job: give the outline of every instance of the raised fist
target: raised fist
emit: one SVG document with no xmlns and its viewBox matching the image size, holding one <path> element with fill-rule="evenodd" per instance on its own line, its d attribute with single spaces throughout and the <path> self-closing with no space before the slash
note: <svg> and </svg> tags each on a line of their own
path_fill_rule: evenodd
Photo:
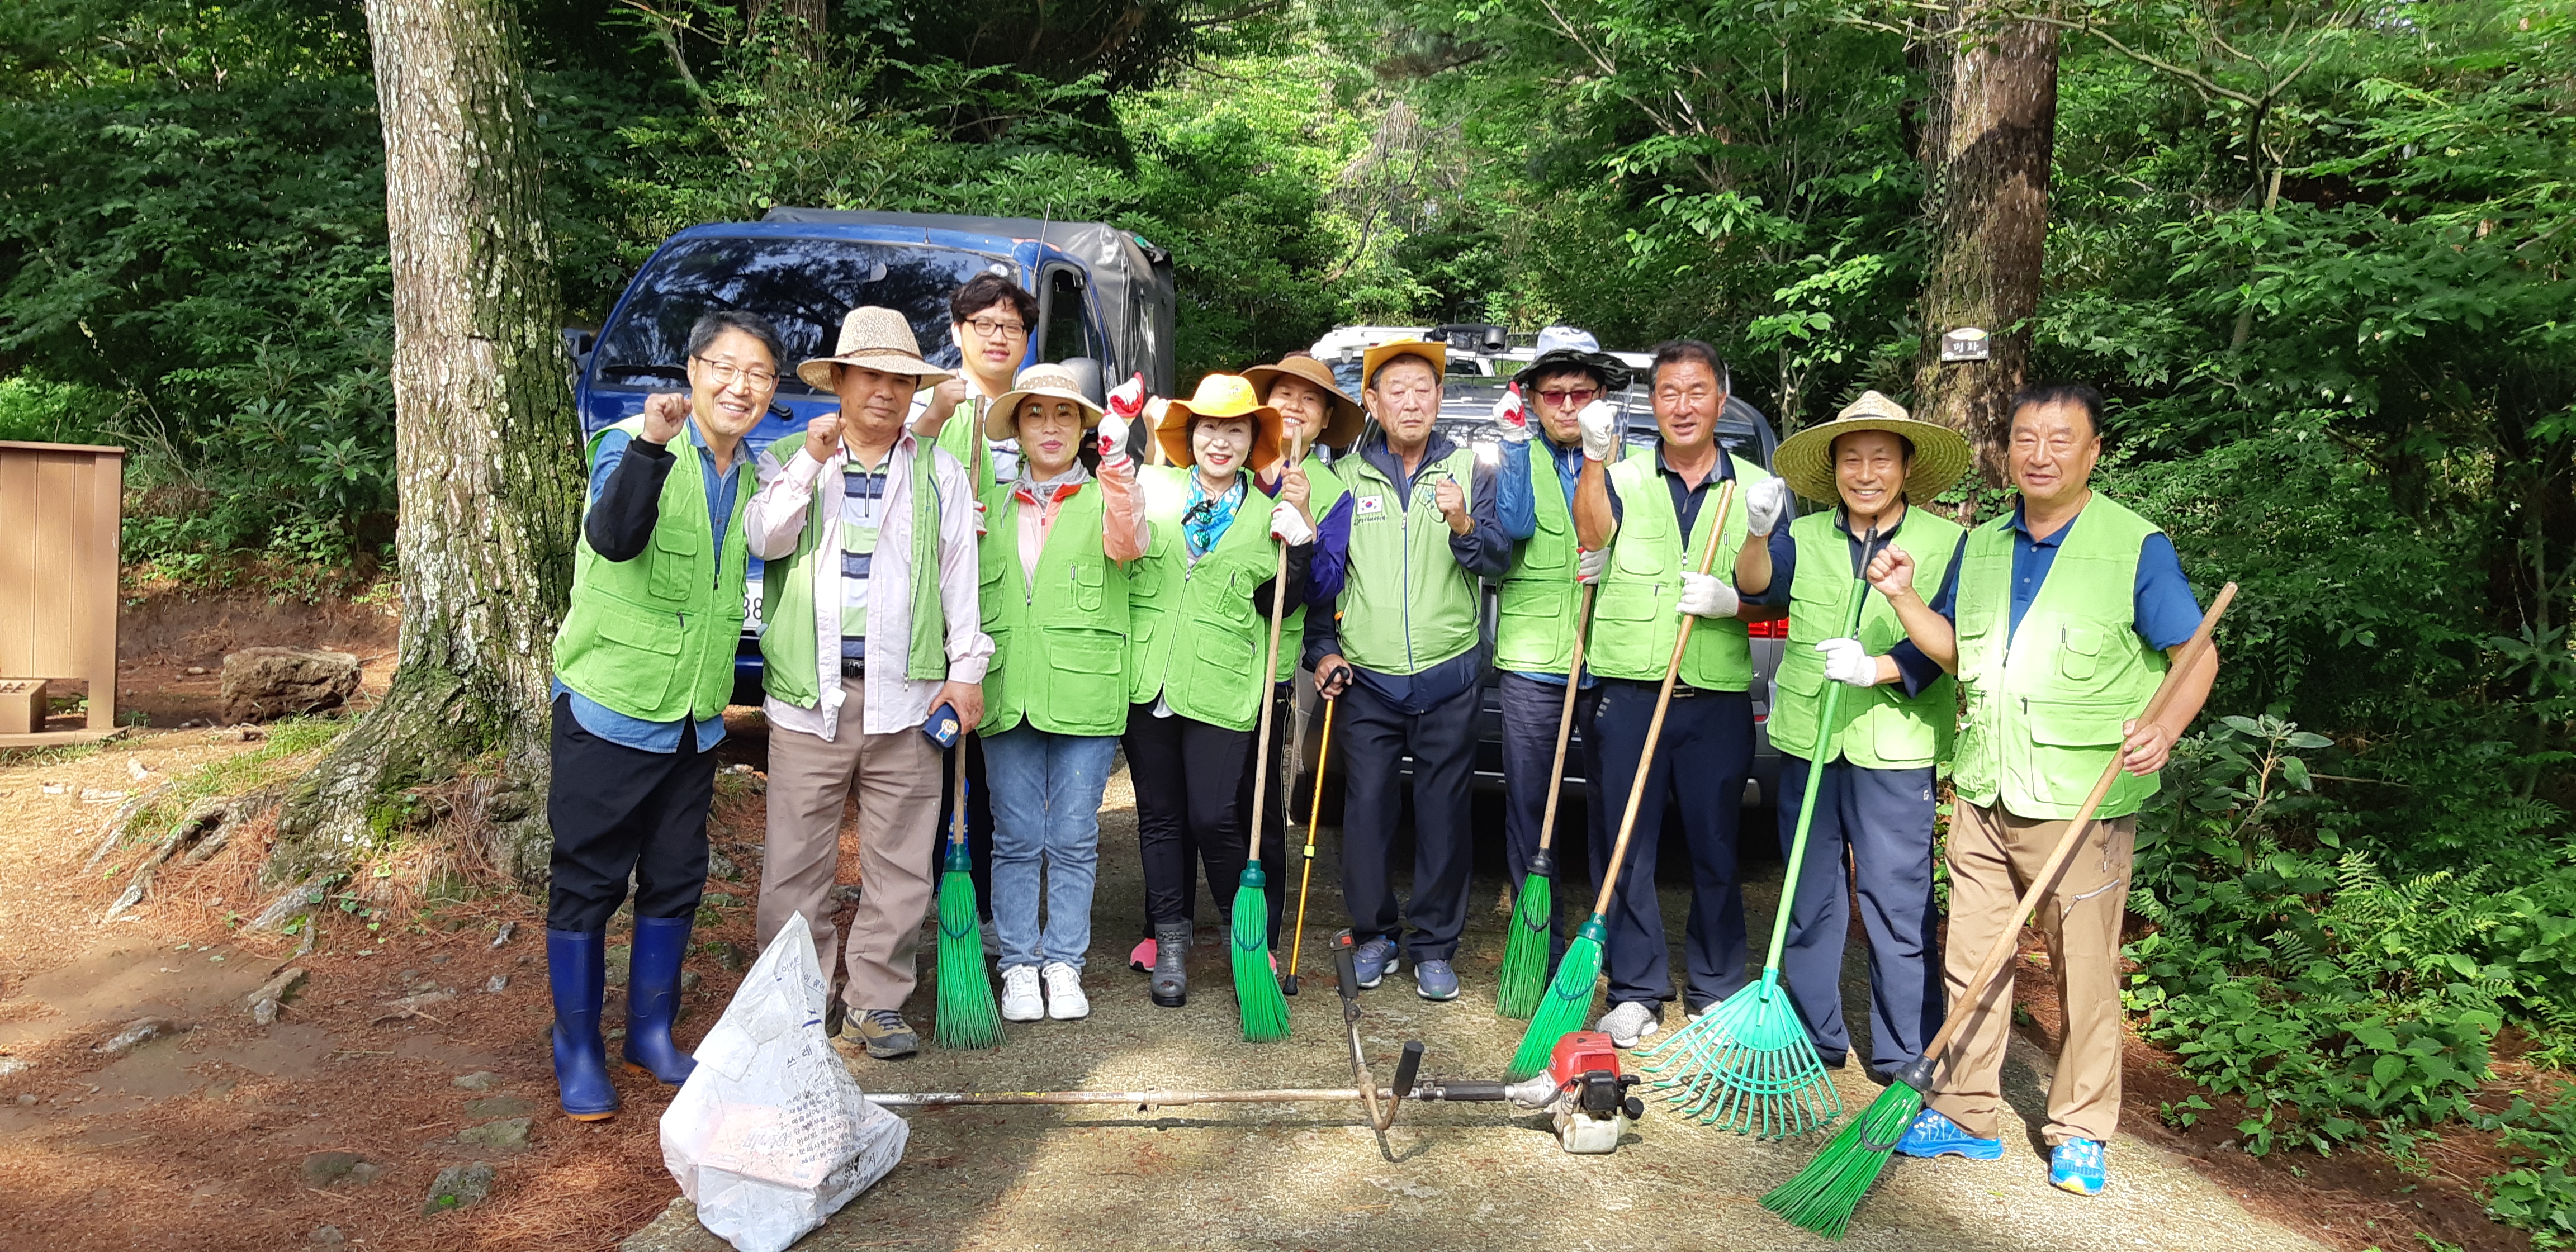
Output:
<svg viewBox="0 0 2576 1252">
<path fill-rule="evenodd" d="M 680 434 L 691 411 L 690 400 L 684 393 L 654 393 L 644 403 L 642 439 L 657 445 L 665 445 Z"/>
<path fill-rule="evenodd" d="M 1104 464 L 1128 461 L 1127 441 L 1131 418 L 1118 412 L 1113 394 L 1113 404 L 1107 415 L 1102 418 L 1097 427 L 1098 450 Z"/>
<path fill-rule="evenodd" d="M 1502 438 L 1507 442 L 1526 443 L 1531 437 L 1528 422 L 1528 413 L 1517 384 L 1509 385 L 1506 392 L 1493 406 L 1493 417 L 1501 429 Z"/>
<path fill-rule="evenodd" d="M 1108 394 L 1106 409 L 1107 418 L 1118 420 L 1122 434 L 1127 423 L 1143 411 L 1146 390 L 1144 381 L 1140 372 Z M 1107 421 L 1103 422 L 1103 431 L 1107 431 Z"/>
<path fill-rule="evenodd" d="M 1588 459 L 1606 462 L 1616 453 L 1622 434 L 1622 419 L 1618 409 L 1604 400 L 1593 400 L 1577 414 L 1584 454 Z"/>
<path fill-rule="evenodd" d="M 1772 476 L 1754 484 L 1746 494 L 1749 534 L 1758 537 L 1769 537 L 1787 512 L 1789 489 L 1784 479 Z"/>
<path fill-rule="evenodd" d="M 1866 575 L 1871 586 L 1891 601 L 1913 593 L 1912 577 L 1915 568 L 1911 556 L 1901 549 L 1890 546 L 1881 549 L 1867 567 Z"/>
<path fill-rule="evenodd" d="M 811 419 L 807 425 L 805 451 L 808 456 L 818 462 L 828 461 L 841 444 L 842 420 L 839 410 L 830 413 Z"/>
</svg>

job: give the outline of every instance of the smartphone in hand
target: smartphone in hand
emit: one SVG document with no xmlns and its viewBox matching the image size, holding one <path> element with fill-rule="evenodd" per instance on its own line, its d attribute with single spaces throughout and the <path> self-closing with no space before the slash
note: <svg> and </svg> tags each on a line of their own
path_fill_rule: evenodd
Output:
<svg viewBox="0 0 2576 1252">
<path fill-rule="evenodd" d="M 921 733 L 940 748 L 946 749 L 954 746 L 964 729 L 954 705 L 943 701 L 930 715 L 921 728 Z"/>
</svg>

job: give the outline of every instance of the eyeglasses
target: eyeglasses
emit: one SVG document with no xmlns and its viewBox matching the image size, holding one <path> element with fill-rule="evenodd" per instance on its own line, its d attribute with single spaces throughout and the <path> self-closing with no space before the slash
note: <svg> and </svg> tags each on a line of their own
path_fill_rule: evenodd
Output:
<svg viewBox="0 0 2576 1252">
<path fill-rule="evenodd" d="M 1536 393 L 1543 399 L 1556 407 L 1580 406 L 1588 403 L 1602 393 L 1596 388 L 1578 388 L 1565 390 L 1543 390 Z"/>
<path fill-rule="evenodd" d="M 718 361 L 702 356 L 691 358 L 706 365 L 709 376 L 718 388 L 729 388 L 740 382 L 756 390 L 766 390 L 775 386 L 779 375 L 769 368 L 757 366 L 745 368 L 728 361 Z"/>
<path fill-rule="evenodd" d="M 979 335 L 988 338 L 999 337 L 1020 338 L 1028 332 L 1026 326 L 1018 321 L 987 317 L 979 317 L 963 324 L 973 328 Z"/>
</svg>

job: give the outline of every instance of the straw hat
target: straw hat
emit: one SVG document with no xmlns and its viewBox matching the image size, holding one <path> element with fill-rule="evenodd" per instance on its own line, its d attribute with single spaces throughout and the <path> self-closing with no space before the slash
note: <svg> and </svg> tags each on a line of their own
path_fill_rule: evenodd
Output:
<svg viewBox="0 0 2576 1252">
<path fill-rule="evenodd" d="M 1619 391 L 1630 382 L 1630 369 L 1620 359 L 1600 350 L 1597 340 L 1590 332 L 1571 327 L 1551 326 L 1542 329 L 1538 338 L 1535 357 L 1531 364 L 1514 374 L 1511 381 L 1526 390 L 1537 375 L 1574 368 L 1590 371 L 1599 377 L 1607 391 Z"/>
<path fill-rule="evenodd" d="M 1079 381 L 1070 370 L 1055 364 L 1038 364 L 1021 371 L 1014 383 L 1014 389 L 997 398 L 988 408 L 984 421 L 984 435 L 988 440 L 1001 441 L 1016 438 L 1019 407 L 1024 400 L 1034 397 L 1070 400 L 1081 406 L 1085 430 L 1097 427 L 1104 411 L 1081 392 Z"/>
<path fill-rule="evenodd" d="M 1201 380 L 1192 398 L 1170 401 L 1154 432 L 1171 464 L 1186 467 L 1195 464 L 1188 432 L 1193 417 L 1220 418 L 1250 417 L 1253 421 L 1256 434 L 1243 468 L 1258 471 L 1280 458 L 1283 422 L 1276 409 L 1261 403 L 1252 383 L 1242 375 L 1210 374 Z"/>
<path fill-rule="evenodd" d="M 797 367 L 798 378 L 820 391 L 834 391 L 833 364 L 845 364 L 893 374 L 910 375 L 916 379 L 916 392 L 951 378 L 953 374 L 925 362 L 908 320 L 897 310 L 868 306 L 851 309 L 844 319 L 834 355 L 806 360 Z"/>
<path fill-rule="evenodd" d="M 1445 342 L 1424 340 L 1408 337 L 1388 341 L 1366 349 L 1363 355 L 1363 388 L 1373 386 L 1376 374 L 1388 362 L 1398 357 L 1408 355 L 1420 357 L 1428 361 L 1436 375 L 1445 375 L 1447 346 Z"/>
<path fill-rule="evenodd" d="M 1911 502 L 1927 502 L 1958 481 L 1970 467 L 1971 451 L 1965 438 L 1949 428 L 1911 418 L 1906 409 L 1872 389 L 1841 411 L 1834 420 L 1803 429 L 1782 442 L 1774 453 L 1773 470 L 1801 496 L 1829 503 L 1840 498 L 1833 467 L 1832 443 L 1838 436 L 1863 431 L 1882 431 L 1896 434 L 1912 444 L 1913 457 L 1903 490 Z"/>
<path fill-rule="evenodd" d="M 1342 391 L 1339 383 L 1327 365 L 1306 353 L 1292 353 L 1276 364 L 1256 366 L 1243 371 L 1243 376 L 1265 400 L 1276 381 L 1282 377 L 1293 378 L 1311 385 L 1323 392 L 1331 405 L 1324 429 L 1316 442 L 1331 447 L 1344 448 L 1356 441 L 1361 434 L 1365 413 L 1361 405 Z"/>
</svg>

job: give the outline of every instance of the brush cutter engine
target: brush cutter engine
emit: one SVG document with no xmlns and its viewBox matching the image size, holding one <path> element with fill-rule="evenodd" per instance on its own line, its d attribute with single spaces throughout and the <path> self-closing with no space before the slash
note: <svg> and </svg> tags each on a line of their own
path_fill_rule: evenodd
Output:
<svg viewBox="0 0 2576 1252">
<path fill-rule="evenodd" d="M 1564 1036 L 1555 1045 L 1548 1070 L 1542 1077 L 1552 1088 L 1546 1106 L 1563 1150 L 1577 1154 L 1605 1154 L 1614 1152 L 1623 1134 L 1644 1112 L 1643 1101 L 1629 1092 L 1640 1080 L 1637 1075 L 1623 1073 L 1609 1035 L 1596 1031 L 1577 1031 Z"/>
</svg>

